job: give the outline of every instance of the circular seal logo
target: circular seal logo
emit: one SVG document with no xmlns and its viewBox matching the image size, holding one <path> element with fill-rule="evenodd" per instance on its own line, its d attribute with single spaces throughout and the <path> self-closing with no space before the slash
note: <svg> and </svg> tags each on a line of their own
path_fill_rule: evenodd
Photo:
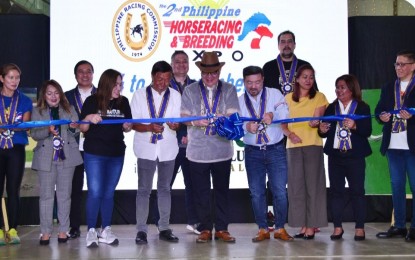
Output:
<svg viewBox="0 0 415 260">
<path fill-rule="evenodd" d="M 141 1 L 129 0 L 119 7 L 113 18 L 112 29 L 112 36 L 114 45 L 120 54 L 127 59 L 133 61 L 142 61 L 147 59 L 155 52 L 161 40 L 161 24 L 160 19 L 154 7 L 147 2 L 142 0 Z"/>
</svg>

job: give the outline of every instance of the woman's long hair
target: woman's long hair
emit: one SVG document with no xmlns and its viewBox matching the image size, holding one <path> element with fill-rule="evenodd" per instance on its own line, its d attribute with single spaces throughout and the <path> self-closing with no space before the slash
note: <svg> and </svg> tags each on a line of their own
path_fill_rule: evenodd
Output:
<svg viewBox="0 0 415 260">
<path fill-rule="evenodd" d="M 101 115 L 106 115 L 108 106 L 112 97 L 112 91 L 113 89 L 116 85 L 116 83 L 118 76 L 122 77 L 121 73 L 113 69 L 107 69 L 107 70 L 103 72 L 99 80 L 99 81 L 96 94 L 97 98 L 97 102 L 98 110 L 101 110 Z M 121 104 L 121 96 L 120 94 L 120 98 L 116 99 L 116 101 L 117 105 Z"/>
<path fill-rule="evenodd" d="M 46 91 L 48 86 L 50 85 L 54 87 L 58 91 L 60 100 L 59 104 L 66 112 L 70 114 L 71 113 L 70 108 L 70 104 L 66 97 L 60 84 L 56 81 L 52 79 L 43 82 L 41 87 L 39 91 L 39 97 L 37 103 L 37 107 L 41 108 L 40 109 L 40 115 L 41 113 L 49 108 L 46 99 Z"/>
</svg>

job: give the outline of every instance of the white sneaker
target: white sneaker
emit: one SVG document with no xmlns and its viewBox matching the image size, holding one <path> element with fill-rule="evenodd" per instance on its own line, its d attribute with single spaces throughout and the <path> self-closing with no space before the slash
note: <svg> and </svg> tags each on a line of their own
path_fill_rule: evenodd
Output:
<svg viewBox="0 0 415 260">
<path fill-rule="evenodd" d="M 98 247 L 98 238 L 97 233 L 95 229 L 96 228 L 90 228 L 86 236 L 86 245 L 88 248 L 97 247 Z"/>
<path fill-rule="evenodd" d="M 119 242 L 118 238 L 116 236 L 112 231 L 110 226 L 106 226 L 104 230 L 102 230 L 99 236 L 99 242 L 102 243 L 113 245 L 117 245 Z"/>
<path fill-rule="evenodd" d="M 197 230 L 197 228 L 199 225 L 200 224 L 195 224 L 191 225 L 189 223 L 186 227 L 188 230 L 198 235 L 202 234 L 201 233 L 201 232 Z"/>
</svg>

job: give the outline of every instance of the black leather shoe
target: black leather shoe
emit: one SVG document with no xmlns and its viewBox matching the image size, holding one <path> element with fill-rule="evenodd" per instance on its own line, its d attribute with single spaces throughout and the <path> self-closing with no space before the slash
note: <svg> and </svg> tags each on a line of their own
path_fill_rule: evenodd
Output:
<svg viewBox="0 0 415 260">
<path fill-rule="evenodd" d="M 415 228 L 413 228 L 411 227 L 408 231 L 406 237 L 405 236 L 405 241 L 410 242 L 414 242 L 415 240 Z"/>
<path fill-rule="evenodd" d="M 144 231 L 139 231 L 136 236 L 135 242 L 137 243 L 135 244 L 146 244 L 148 243 L 147 238 L 147 233 L 143 232 Z"/>
<path fill-rule="evenodd" d="M 342 237 L 344 233 L 344 231 L 342 228 L 342 232 L 340 234 L 336 235 L 332 234 L 330 237 L 331 240 L 340 240 Z"/>
<path fill-rule="evenodd" d="M 384 232 L 380 232 L 375 236 L 378 238 L 387 238 L 398 237 L 402 237 L 402 238 L 406 236 L 407 234 L 407 229 L 405 228 L 399 228 L 392 226 L 391 226 L 388 231 Z"/>
<path fill-rule="evenodd" d="M 75 239 L 79 237 L 80 237 L 80 235 L 81 233 L 79 228 L 71 228 L 69 232 L 69 234 L 68 234 L 70 239 Z"/>
<path fill-rule="evenodd" d="M 179 241 L 178 237 L 177 237 L 173 234 L 171 229 L 167 229 L 167 230 L 160 231 L 159 235 L 159 239 L 162 240 L 170 242 L 177 242 Z"/>
</svg>

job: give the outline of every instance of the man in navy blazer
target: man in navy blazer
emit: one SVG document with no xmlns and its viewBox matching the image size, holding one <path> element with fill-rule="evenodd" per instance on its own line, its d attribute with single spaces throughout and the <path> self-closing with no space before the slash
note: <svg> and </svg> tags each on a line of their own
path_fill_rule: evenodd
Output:
<svg viewBox="0 0 415 260">
<path fill-rule="evenodd" d="M 92 64 L 85 60 L 81 60 L 75 65 L 74 70 L 75 77 L 78 85 L 73 89 L 64 93 L 69 102 L 75 109 L 79 118 L 80 116 L 83 103 L 87 97 L 96 92 L 96 89 L 92 83 L 93 79 L 94 69 Z M 84 180 L 84 164 L 76 166 L 73 178 L 71 198 L 70 221 L 70 228 L 69 234 L 70 238 L 74 239 L 80 236 L 81 212 L 82 192 Z M 83 158 L 83 138 L 81 134 L 75 138 L 79 144 L 79 149 Z"/>
<path fill-rule="evenodd" d="M 383 126 L 383 136 L 380 152 L 387 157 L 390 172 L 395 223 L 385 232 L 381 232 L 377 234 L 377 238 L 405 237 L 406 242 L 415 241 L 415 199 L 412 200 L 412 220 L 408 231 L 406 227 L 406 178 L 408 177 L 409 183 L 413 199 L 415 194 L 415 118 L 405 108 L 415 108 L 415 80 L 414 76 L 415 68 L 415 51 L 411 50 L 406 50 L 398 53 L 394 64 L 397 77 L 396 82 L 387 84 L 382 88 L 380 99 L 375 110 L 378 120 Z M 399 110 L 398 115 L 390 112 L 394 110 Z"/>
</svg>

